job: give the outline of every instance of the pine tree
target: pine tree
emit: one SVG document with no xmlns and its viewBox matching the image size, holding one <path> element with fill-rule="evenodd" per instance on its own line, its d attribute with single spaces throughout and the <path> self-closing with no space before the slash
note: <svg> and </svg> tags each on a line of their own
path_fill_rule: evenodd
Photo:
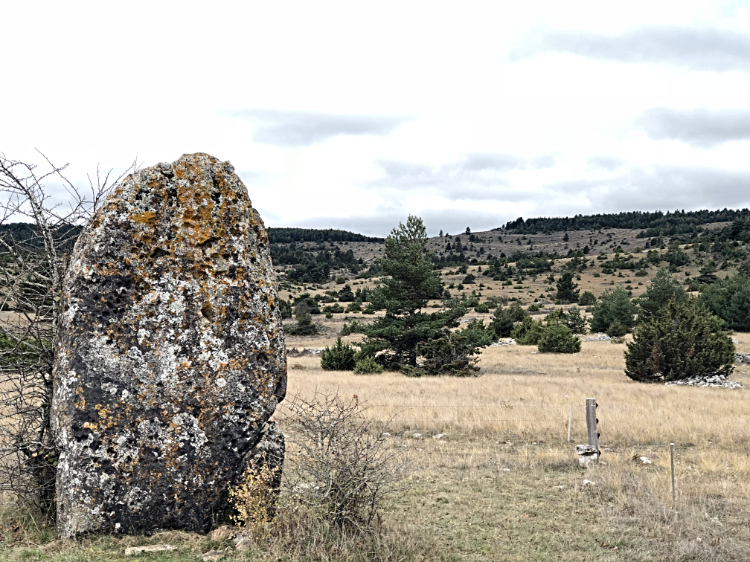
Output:
<svg viewBox="0 0 750 562">
<path fill-rule="evenodd" d="M 741 331 L 750 331 L 750 277 L 743 274 L 738 274 L 722 280 L 705 288 L 699 297 L 701 302 L 713 313 L 726 322 L 730 329 Z"/>
<path fill-rule="evenodd" d="M 355 295 L 352 291 L 350 285 L 346 284 L 338 293 L 338 298 L 340 302 L 352 302 L 356 299 Z"/>
<path fill-rule="evenodd" d="M 724 322 L 711 313 L 693 297 L 681 302 L 672 299 L 659 314 L 640 324 L 636 330 L 632 343 L 628 343 L 625 355 L 626 366 L 625 373 L 629 378 L 640 381 L 669 381 L 699 376 L 730 375 L 733 371 L 735 349 Z"/>
<path fill-rule="evenodd" d="M 593 316 L 590 321 L 591 331 L 609 333 L 610 327 L 613 323 L 617 322 L 627 331 L 631 331 L 635 323 L 635 315 L 637 311 L 636 305 L 632 302 L 628 293 L 624 288 L 619 287 L 613 291 L 609 290 L 604 292 L 595 306 L 593 312 Z"/>
<path fill-rule="evenodd" d="M 561 276 L 556 285 L 557 289 L 557 298 L 562 301 L 567 302 L 577 302 L 579 293 L 578 286 L 573 280 L 573 273 L 570 271 L 566 271 Z"/>
<path fill-rule="evenodd" d="M 431 297 L 441 290 L 439 278 L 433 269 L 431 260 L 425 252 L 427 240 L 426 230 L 421 219 L 410 215 L 405 223 L 394 229 L 385 241 L 385 255 L 381 262 L 385 274 L 389 276 L 383 280 L 383 285 L 370 297 L 374 309 L 385 309 L 386 314 L 366 328 L 360 358 L 367 356 L 375 357 L 386 368 L 397 370 L 406 366 L 417 367 L 417 344 L 443 337 L 449 329 L 458 326 L 458 320 L 466 311 L 460 302 L 455 302 L 444 311 L 428 314 L 421 311 Z"/>
<path fill-rule="evenodd" d="M 666 306 L 669 301 L 674 299 L 679 302 L 685 302 L 688 298 L 688 294 L 676 280 L 674 280 L 666 268 L 660 268 L 652 280 L 646 291 L 638 300 L 639 308 L 638 321 L 639 323 L 650 320 L 655 316 Z"/>
</svg>

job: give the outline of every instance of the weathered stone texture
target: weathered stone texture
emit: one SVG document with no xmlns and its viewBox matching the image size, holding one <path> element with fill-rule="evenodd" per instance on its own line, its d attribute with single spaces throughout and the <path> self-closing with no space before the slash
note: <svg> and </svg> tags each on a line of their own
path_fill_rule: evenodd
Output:
<svg viewBox="0 0 750 562">
<path fill-rule="evenodd" d="M 65 285 L 54 381 L 53 430 L 61 453 L 57 481 L 58 531 L 64 537 L 94 531 L 149 532 L 163 527 L 205 531 L 227 511 L 228 487 L 240 479 L 250 457 L 267 450 L 270 461 L 283 462 L 283 438 L 269 418 L 286 393 L 286 357 L 266 231 L 232 165 L 201 153 L 184 156 L 172 164 L 160 164 L 127 177 L 110 196 L 76 243 Z"/>
</svg>

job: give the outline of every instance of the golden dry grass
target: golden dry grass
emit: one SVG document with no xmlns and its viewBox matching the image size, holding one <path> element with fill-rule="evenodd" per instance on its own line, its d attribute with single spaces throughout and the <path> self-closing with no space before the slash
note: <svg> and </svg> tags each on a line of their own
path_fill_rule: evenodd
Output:
<svg viewBox="0 0 750 562">
<path fill-rule="evenodd" d="M 355 543 L 335 555 L 321 547 L 315 555 L 283 555 L 272 548 L 241 555 L 231 552 L 231 545 L 190 534 L 168 537 L 181 551 L 158 559 L 178 561 L 195 560 L 203 551 L 228 546 L 227 560 L 243 560 L 541 560 L 750 560 L 750 529 L 746 523 L 750 502 L 750 411 L 747 407 L 750 375 L 743 365 L 733 377 L 747 387 L 735 390 L 638 384 L 624 377 L 623 344 L 587 341 L 577 355 L 538 354 L 533 346 L 486 348 L 480 359 L 480 378 L 408 378 L 396 373 L 369 375 L 322 371 L 319 357 L 290 357 L 289 383 L 289 397 L 337 392 L 344 398 L 356 396 L 374 419 L 390 423 L 390 445 L 404 452 L 408 467 L 386 519 L 389 546 L 358 554 Z M 93 538 L 78 544 L 39 546 L 30 540 L 26 551 L 18 545 L 1 552 L 13 559 L 65 560 L 122 559 L 125 545 L 167 541 L 166 535 L 148 538 Z M 584 400 L 591 396 L 598 399 L 603 463 L 590 470 L 578 468 L 573 445 L 585 441 Z M 679 513 L 671 513 L 669 442 L 677 444 L 676 468 Z M 334 343 L 333 325 L 328 336 L 287 339 L 287 347 L 321 347 Z M 567 421 L 571 401 L 574 406 L 572 442 L 567 443 Z M 739 351 L 750 351 L 750 334 L 739 334 Z M 649 457 L 651 464 L 642 464 L 640 456 Z"/>
<path fill-rule="evenodd" d="M 316 391 L 338 390 L 344 396 L 357 395 L 360 401 L 369 405 L 371 415 L 383 420 L 392 419 L 397 429 L 485 436 L 510 432 L 534 440 L 566 437 L 570 403 L 573 402 L 573 436 L 580 440 L 585 436 L 584 405 L 587 396 L 598 400 L 602 444 L 614 446 L 677 442 L 690 445 L 743 446 L 750 443 L 750 414 L 746 389 L 734 391 L 719 389 L 639 384 L 624 376 L 623 344 L 604 342 L 583 342 L 581 353 L 573 355 L 536 353 L 536 346 L 510 346 L 485 349 L 480 357 L 481 376 L 476 378 L 431 377 L 413 379 L 397 373 L 357 376 L 349 372 L 323 371 L 318 357 L 290 358 L 289 362 L 304 367 L 289 372 L 289 394 L 307 396 Z M 747 384 L 750 380 L 747 369 L 740 367 L 733 378 Z M 331 343 L 330 339 L 314 338 L 309 347 L 320 347 Z"/>
<path fill-rule="evenodd" d="M 746 386 L 739 390 L 669 386 L 632 382 L 624 375 L 623 344 L 585 342 L 579 355 L 538 354 L 534 346 L 513 346 L 484 349 L 480 362 L 482 376 L 475 378 L 407 378 L 397 373 L 358 376 L 348 372 L 323 372 L 316 356 L 289 359 L 301 367 L 289 372 L 289 394 L 308 397 L 317 392 L 337 392 L 344 397 L 357 396 L 376 420 L 389 421 L 394 444 L 408 452 L 413 466 L 397 518 L 403 523 L 437 529 L 434 517 L 441 510 L 430 498 L 443 497 L 454 506 L 472 497 L 467 513 L 451 510 L 441 518 L 468 535 L 455 538 L 468 559 L 530 559 L 561 547 L 546 541 L 539 551 L 508 545 L 489 531 L 483 535 L 476 526 L 482 522 L 496 530 L 504 524 L 505 503 L 523 497 L 511 511 L 523 524 L 523 536 L 536 536 L 550 520 L 526 520 L 523 513 L 548 510 L 555 521 L 561 517 L 560 510 L 577 509 L 598 521 L 589 531 L 585 525 L 569 533 L 598 533 L 606 547 L 594 559 L 608 559 L 602 552 L 617 553 L 616 559 L 718 560 L 750 558 L 750 536 L 743 515 L 750 506 L 750 409 L 748 403 L 750 372 L 740 365 L 733 378 Z M 584 406 L 586 397 L 597 398 L 602 464 L 589 472 L 576 467 L 575 444 L 586 442 Z M 669 442 L 676 443 L 676 470 L 679 512 L 676 521 L 670 509 Z M 582 546 L 558 554 L 561 560 L 574 559 L 586 548 Z M 570 402 L 573 406 L 572 443 L 566 442 Z M 739 351 L 750 350 L 750 335 L 740 334 Z M 483 557 L 476 549 L 492 542 L 492 556 Z M 583 478 L 595 481 L 596 486 L 583 488 Z M 642 464 L 640 456 L 648 457 L 651 464 Z"/>
</svg>

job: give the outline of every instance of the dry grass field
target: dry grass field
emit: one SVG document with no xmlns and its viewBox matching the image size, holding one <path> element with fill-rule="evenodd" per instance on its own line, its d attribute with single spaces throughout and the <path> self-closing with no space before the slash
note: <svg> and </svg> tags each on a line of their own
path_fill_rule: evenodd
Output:
<svg viewBox="0 0 750 562">
<path fill-rule="evenodd" d="M 322 371 L 316 357 L 290 359 L 289 393 L 308 397 L 317 392 L 337 392 L 343 396 L 357 396 L 374 418 L 389 423 L 394 446 L 403 448 L 412 466 L 397 502 L 394 520 L 420 534 L 427 533 L 460 560 L 750 560 L 750 530 L 746 522 L 750 505 L 750 416 L 747 391 L 638 384 L 624 376 L 623 344 L 585 342 L 579 355 L 538 354 L 533 346 L 514 346 L 485 349 L 481 358 L 482 376 L 473 379 L 441 378 L 410 379 L 394 373 L 365 376 Z M 577 468 L 574 445 L 586 441 L 584 406 L 586 397 L 597 398 L 603 463 L 591 470 Z M 668 443 L 676 444 L 677 516 L 672 515 Z M 750 385 L 750 372 L 740 367 L 733 378 Z M 739 351 L 750 351 L 750 335 L 740 334 Z M 573 407 L 572 442 L 566 442 L 570 403 Z"/>
<path fill-rule="evenodd" d="M 241 555 L 228 550 L 223 560 L 518 560 L 664 560 L 669 561 L 750 560 L 750 368 L 739 364 L 733 378 L 746 386 L 737 390 L 638 384 L 624 376 L 624 344 L 586 341 L 576 355 L 538 354 L 535 345 L 486 348 L 480 358 L 481 375 L 475 378 L 408 378 L 395 372 L 371 376 L 321 370 L 319 356 L 289 356 L 288 398 L 337 393 L 345 400 L 356 396 L 368 416 L 388 425 L 388 444 L 401 452 L 406 468 L 376 547 L 350 544 L 314 554 L 262 549 Z M 78 543 L 54 540 L 54 532 L 18 515 L 9 504 L 0 508 L 0 559 L 65 561 L 124 560 L 125 546 L 166 541 L 179 547 L 175 553 L 143 555 L 140 560 L 199 560 L 200 553 L 230 545 L 194 534 L 170 532 L 148 537 L 89 537 Z M 490 296 L 516 298 L 525 305 L 548 298 L 555 285 L 545 282 L 547 274 L 525 279 L 520 289 L 482 276 L 477 265 L 467 268 L 478 277 L 463 292 L 480 291 L 483 301 Z M 574 444 L 586 442 L 584 403 L 590 397 L 597 399 L 602 463 L 589 470 L 577 466 Z M 315 317 L 322 334 L 306 337 L 287 337 L 287 349 L 319 349 L 333 343 L 346 318 L 371 321 L 373 316 L 335 313 L 332 318 Z M 647 277 L 605 275 L 592 266 L 581 274 L 580 288 L 597 294 L 630 280 L 634 297 L 640 295 L 657 269 L 649 268 Z M 669 443 L 676 444 L 677 514 L 672 513 Z M 321 293 L 342 288 L 339 283 L 282 291 L 283 299 L 302 292 Z M 446 286 L 459 284 L 465 276 L 453 268 L 440 272 Z M 750 334 L 738 334 L 738 352 L 750 352 Z M 375 286 L 377 280 L 350 280 L 353 289 Z M 573 409 L 572 440 L 566 440 L 571 403 Z M 492 317 L 470 311 L 465 319 Z M 693 265 L 677 273 L 695 275 Z M 361 335 L 343 338 L 355 343 Z"/>
<path fill-rule="evenodd" d="M 290 357 L 288 397 L 337 392 L 342 398 L 356 397 L 370 416 L 389 425 L 389 444 L 402 451 L 406 469 L 385 520 L 385 533 L 407 545 L 404 552 L 370 552 L 341 558 L 356 560 L 750 560 L 750 529 L 747 524 L 750 499 L 750 413 L 747 388 L 736 390 L 648 385 L 632 382 L 623 375 L 623 344 L 587 341 L 577 355 L 538 354 L 532 345 L 487 348 L 480 357 L 481 376 L 474 378 L 407 378 L 394 372 L 371 376 L 321 370 L 318 356 Z M 198 555 L 218 545 L 208 538 L 184 533 L 166 533 L 140 538 L 91 537 L 80 543 L 57 541 L 46 531 L 47 545 L 32 532 L 19 542 L 5 544 L 0 556 L 12 560 L 123 560 L 126 545 L 167 541 L 180 547 L 176 553 L 141 556 L 140 560 L 199 560 Z M 588 396 L 598 399 L 602 464 L 589 470 L 577 467 L 574 445 L 585 441 L 584 401 Z M 676 443 L 677 515 L 671 512 L 669 442 Z M 320 347 L 334 342 L 332 337 L 288 338 L 288 348 Z M 225 560 L 276 560 L 260 552 L 243 557 L 227 553 Z M 734 379 L 750 385 L 750 372 L 740 365 Z M 750 351 L 750 334 L 739 334 L 739 351 Z M 2 532 L 7 540 L 13 517 L 6 509 Z M 567 442 L 567 425 L 571 402 L 573 406 L 572 441 Z M 296 558 L 290 555 L 279 560 L 328 559 L 324 557 Z M 643 465 L 642 455 L 652 462 Z"/>
</svg>

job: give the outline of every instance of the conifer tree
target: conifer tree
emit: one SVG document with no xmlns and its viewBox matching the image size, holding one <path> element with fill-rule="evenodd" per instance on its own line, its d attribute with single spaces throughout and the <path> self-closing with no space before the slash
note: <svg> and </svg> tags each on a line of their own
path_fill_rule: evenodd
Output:
<svg viewBox="0 0 750 562">
<path fill-rule="evenodd" d="M 655 316 L 666 306 L 669 301 L 674 299 L 678 302 L 683 302 L 687 301 L 688 297 L 687 293 L 677 281 L 673 279 L 668 270 L 664 268 L 660 268 L 652 280 L 646 291 L 638 300 L 639 307 L 638 320 L 639 323 L 650 320 Z"/>
<path fill-rule="evenodd" d="M 631 331 L 635 323 L 635 315 L 637 311 L 636 305 L 632 302 L 628 293 L 623 287 L 618 287 L 613 291 L 605 291 L 595 306 L 593 312 L 593 316 L 590 322 L 591 332 L 603 332 L 616 336 L 615 332 L 610 334 L 610 327 L 617 322 L 627 332 Z"/>
<path fill-rule="evenodd" d="M 743 274 L 738 274 L 726 278 L 705 288 L 699 297 L 701 302 L 713 313 L 726 322 L 730 329 L 741 331 L 750 331 L 750 277 Z"/>
<path fill-rule="evenodd" d="M 693 297 L 681 302 L 673 299 L 655 316 L 640 324 L 635 332 L 633 342 L 627 344 L 625 355 L 626 366 L 625 373 L 629 378 L 640 381 L 669 381 L 699 376 L 730 375 L 733 371 L 735 349 L 724 322 L 710 312 Z"/>
<path fill-rule="evenodd" d="M 577 302 L 579 293 L 578 286 L 573 280 L 573 273 L 570 271 L 566 271 L 561 276 L 556 285 L 557 289 L 557 298 L 562 301 L 571 302 Z"/>
<path fill-rule="evenodd" d="M 381 262 L 384 272 L 388 277 L 383 280 L 383 284 L 370 299 L 374 309 L 385 309 L 385 316 L 377 320 L 364 331 L 366 336 L 359 357 L 372 356 L 386 368 L 396 370 L 408 366 L 415 367 L 417 363 L 417 345 L 421 342 L 426 342 L 442 337 L 449 329 L 458 326 L 458 320 L 467 310 L 458 302 L 454 302 L 446 310 L 429 314 L 422 312 L 431 297 L 441 291 L 439 278 L 433 269 L 431 260 L 425 251 L 427 236 L 423 222 L 419 217 L 409 216 L 406 223 L 394 228 L 385 241 L 385 255 Z"/>
</svg>

